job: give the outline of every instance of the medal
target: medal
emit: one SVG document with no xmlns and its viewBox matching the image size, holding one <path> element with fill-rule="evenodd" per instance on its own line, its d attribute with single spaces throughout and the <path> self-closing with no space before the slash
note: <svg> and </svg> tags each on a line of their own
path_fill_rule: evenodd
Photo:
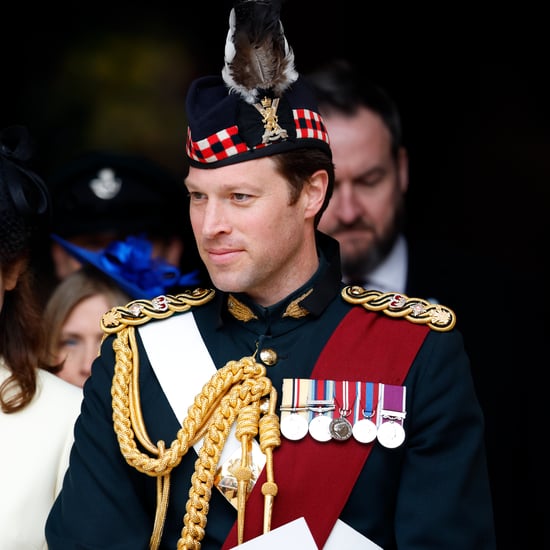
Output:
<svg viewBox="0 0 550 550">
<path fill-rule="evenodd" d="M 329 427 L 330 433 L 332 438 L 338 441 L 344 441 L 348 439 L 352 436 L 352 426 L 346 417 L 350 415 L 353 409 L 350 406 L 349 385 L 349 381 L 339 381 L 335 383 L 336 388 L 335 400 L 338 405 L 338 412 L 339 416 L 333 419 Z M 355 385 L 353 383 L 351 388 L 355 389 Z M 354 403 L 355 401 L 355 394 L 354 397 Z"/>
<path fill-rule="evenodd" d="M 369 443 L 373 441 L 377 436 L 377 430 L 376 426 L 374 422 L 365 418 L 360 420 L 353 425 L 352 433 L 354 437 L 358 442 L 365 443 Z"/>
<path fill-rule="evenodd" d="M 281 432 L 284 437 L 291 440 L 301 440 L 308 432 L 308 423 L 305 417 L 301 414 L 294 412 L 290 412 L 292 413 L 282 418 L 280 425 Z"/>
<path fill-rule="evenodd" d="M 395 448 L 401 445 L 405 439 L 405 432 L 402 425 L 406 414 L 405 404 L 406 390 L 405 386 L 400 386 L 385 384 L 380 384 L 380 403 L 381 407 L 378 430 L 377 431 L 377 438 L 381 445 L 388 448 Z"/>
<path fill-rule="evenodd" d="M 288 439 L 293 440 L 301 440 L 308 432 L 308 407 L 305 406 L 308 399 L 309 389 L 309 381 L 302 379 L 283 379 L 283 392 L 281 405 L 280 409 L 281 413 L 280 429 L 283 436 Z"/>
<path fill-rule="evenodd" d="M 361 390 L 361 382 L 357 382 L 356 385 L 358 407 L 356 407 L 355 419 L 357 419 L 354 423 L 352 433 L 354 437 L 358 442 L 365 443 L 369 443 L 375 440 L 377 435 L 376 418 L 376 409 L 374 405 L 378 397 L 374 394 L 378 392 L 378 385 L 371 382 L 365 382 L 365 388 L 364 397 L 362 397 Z M 357 410 L 358 409 L 363 418 L 359 419 L 359 414 Z"/>
<path fill-rule="evenodd" d="M 330 431 L 330 426 L 332 419 L 332 411 L 335 409 L 333 396 L 334 394 L 334 382 L 327 380 L 311 380 L 308 404 L 309 410 L 316 415 L 310 420 L 308 429 L 310 434 L 316 441 L 323 442 L 330 441 L 332 438 Z"/>
<path fill-rule="evenodd" d="M 332 438 L 330 430 L 330 426 L 332 421 L 331 417 L 324 414 L 319 414 L 312 419 L 309 424 L 309 434 L 316 440 L 320 442 L 326 442 L 331 440 Z"/>
<path fill-rule="evenodd" d="M 402 426 L 398 422 L 391 420 L 382 423 L 378 428 L 376 436 L 381 445 L 388 448 L 395 448 L 401 445 L 405 439 L 405 432 Z"/>
<path fill-rule="evenodd" d="M 352 436 L 352 426 L 348 420 L 342 416 L 331 421 L 329 425 L 329 431 L 332 438 L 339 441 L 344 441 L 348 439 Z"/>
</svg>

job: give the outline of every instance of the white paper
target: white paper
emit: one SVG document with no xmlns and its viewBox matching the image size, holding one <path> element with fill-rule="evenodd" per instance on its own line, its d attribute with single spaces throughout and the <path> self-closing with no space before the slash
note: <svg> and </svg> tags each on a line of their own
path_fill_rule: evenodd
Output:
<svg viewBox="0 0 550 550">
<path fill-rule="evenodd" d="M 342 548 L 368 550 L 383 550 L 382 548 L 360 533 L 352 528 L 344 522 L 338 519 L 335 524 L 322 550 L 342 550 Z"/>
<path fill-rule="evenodd" d="M 286 550 L 318 550 L 317 546 L 304 518 L 302 517 L 295 520 L 275 529 L 264 535 L 257 537 L 238 546 L 233 549 L 246 550 L 281 550 L 282 547 Z"/>
<path fill-rule="evenodd" d="M 302 517 L 282 526 L 232 549 L 257 550 L 279 550 L 283 548 L 287 550 L 319 550 L 304 517 Z M 338 519 L 322 550 L 341 550 L 345 548 L 367 550 L 383 550 L 382 548 L 360 533 Z"/>
</svg>

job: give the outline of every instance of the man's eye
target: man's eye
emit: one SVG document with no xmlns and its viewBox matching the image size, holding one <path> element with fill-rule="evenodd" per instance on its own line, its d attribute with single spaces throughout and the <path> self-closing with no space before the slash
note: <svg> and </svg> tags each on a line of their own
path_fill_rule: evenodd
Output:
<svg viewBox="0 0 550 550">
<path fill-rule="evenodd" d="M 234 200 L 241 202 L 245 201 L 250 198 L 250 195 L 242 193 L 234 193 L 233 196 Z"/>
<path fill-rule="evenodd" d="M 204 199 L 205 195 L 203 193 L 195 192 L 190 192 L 189 195 L 190 199 L 194 201 L 196 201 Z"/>
<path fill-rule="evenodd" d="M 361 180 L 358 183 L 358 185 L 367 188 L 371 188 L 376 187 L 379 182 L 383 179 L 379 176 L 375 177 L 372 177 Z"/>
</svg>

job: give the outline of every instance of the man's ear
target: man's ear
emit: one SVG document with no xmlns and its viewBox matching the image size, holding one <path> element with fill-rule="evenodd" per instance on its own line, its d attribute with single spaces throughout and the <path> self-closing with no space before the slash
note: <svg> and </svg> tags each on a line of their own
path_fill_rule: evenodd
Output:
<svg viewBox="0 0 550 550">
<path fill-rule="evenodd" d="M 53 261 L 56 277 L 61 280 L 81 267 L 81 263 L 67 252 L 59 243 L 52 241 L 51 245 L 51 256 Z"/>
<path fill-rule="evenodd" d="M 305 211 L 305 216 L 313 218 L 321 209 L 323 205 L 326 193 L 327 193 L 329 179 L 326 170 L 318 170 L 310 176 L 309 180 L 304 189 L 307 200 Z"/>
<path fill-rule="evenodd" d="M 9 268 L 4 271 L 3 276 L 3 282 L 4 290 L 9 291 L 14 289 L 21 274 L 25 269 L 27 265 L 27 261 L 26 258 L 20 258 L 13 263 Z"/>
<path fill-rule="evenodd" d="M 407 150 L 403 147 L 401 147 L 398 154 L 398 162 L 397 166 L 401 191 L 403 193 L 407 192 L 409 181 L 409 170 L 408 155 Z"/>
</svg>

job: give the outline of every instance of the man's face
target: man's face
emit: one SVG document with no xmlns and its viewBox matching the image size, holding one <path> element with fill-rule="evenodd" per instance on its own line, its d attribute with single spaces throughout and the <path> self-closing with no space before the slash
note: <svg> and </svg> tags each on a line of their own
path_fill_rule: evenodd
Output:
<svg viewBox="0 0 550 550">
<path fill-rule="evenodd" d="M 347 277 L 357 277 L 371 271 L 386 255 L 392 247 L 402 220 L 405 193 L 408 183 L 406 152 L 402 149 L 397 164 L 391 154 L 390 134 L 380 117 L 365 108 L 361 108 L 353 117 L 333 114 L 323 116 L 330 138 L 336 177 L 334 193 L 320 221 L 319 229 L 337 239 L 340 243 L 343 272 Z"/>
<path fill-rule="evenodd" d="M 317 192 L 314 185 L 307 185 L 295 204 L 290 204 L 290 191 L 288 183 L 277 171 L 273 160 L 266 157 L 223 167 L 210 169 L 190 168 L 186 183 L 190 196 L 190 217 L 199 252 L 215 286 L 221 290 L 231 292 L 245 292 L 263 306 L 275 303 L 303 284 L 311 274 L 313 260 L 317 261 L 313 237 L 313 217 L 320 207 L 326 189 Z"/>
</svg>

